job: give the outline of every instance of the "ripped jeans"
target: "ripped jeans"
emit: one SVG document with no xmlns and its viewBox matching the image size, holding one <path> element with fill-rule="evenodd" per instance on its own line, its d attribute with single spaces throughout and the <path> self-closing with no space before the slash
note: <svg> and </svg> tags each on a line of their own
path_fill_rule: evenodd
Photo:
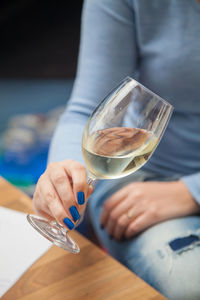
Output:
<svg viewBox="0 0 200 300">
<path fill-rule="evenodd" d="M 94 229 L 101 244 L 107 249 L 110 254 L 126 266 L 136 274 L 164 295 L 171 300 L 200 300 L 200 216 L 190 216 L 171 220 L 155 225 L 132 239 L 126 240 L 119 242 L 114 239 L 110 239 L 107 231 L 100 228 L 100 216 L 103 203 L 115 192 L 130 182 L 139 181 L 170 181 L 177 180 L 179 177 L 169 178 L 159 178 L 154 174 L 144 171 L 138 171 L 130 176 L 115 180 L 106 180 L 100 181 L 95 188 L 95 190 L 88 203 L 89 212 Z"/>
</svg>

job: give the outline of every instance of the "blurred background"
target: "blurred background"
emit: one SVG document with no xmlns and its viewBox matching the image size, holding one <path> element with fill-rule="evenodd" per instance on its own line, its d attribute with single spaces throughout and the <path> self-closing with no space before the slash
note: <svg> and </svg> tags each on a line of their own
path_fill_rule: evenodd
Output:
<svg viewBox="0 0 200 300">
<path fill-rule="evenodd" d="M 58 118 L 70 96 L 76 71 L 80 32 L 80 22 L 82 6 L 82 0 L 71 1 L 21 0 L 0 0 L 0 7 L 0 120 L 0 175 L 31 195 L 35 184 L 46 166 L 48 148 L 50 140 Z"/>
</svg>

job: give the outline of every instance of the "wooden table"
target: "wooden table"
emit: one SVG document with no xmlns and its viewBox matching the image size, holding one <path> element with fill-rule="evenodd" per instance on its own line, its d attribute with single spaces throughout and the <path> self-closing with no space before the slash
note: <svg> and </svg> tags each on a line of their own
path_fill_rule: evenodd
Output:
<svg viewBox="0 0 200 300">
<path fill-rule="evenodd" d="M 164 300 L 165 298 L 139 278 L 123 266 L 81 235 L 74 231 L 70 234 L 77 241 L 80 246 L 81 250 L 80 254 L 75 255 L 61 249 L 59 247 L 53 246 L 35 263 L 28 270 L 18 281 L 2 298 L 2 300 L 60 300 L 115 300 L 122 299 L 127 300 L 131 299 L 138 300 Z M 27 213 L 33 212 L 31 199 L 1 178 L 0 179 L 0 205 Z"/>
</svg>

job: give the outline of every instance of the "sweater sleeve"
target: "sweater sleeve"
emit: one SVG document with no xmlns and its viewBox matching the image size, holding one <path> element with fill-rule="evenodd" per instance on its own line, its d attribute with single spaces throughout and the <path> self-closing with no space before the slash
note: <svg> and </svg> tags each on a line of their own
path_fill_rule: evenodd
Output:
<svg viewBox="0 0 200 300">
<path fill-rule="evenodd" d="M 49 161 L 60 161 L 69 158 L 83 163 L 81 151 L 81 143 L 83 131 L 88 118 L 98 104 L 112 88 L 113 88 L 123 79 L 127 76 L 134 76 L 137 60 L 135 30 L 134 11 L 130 0 L 88 0 L 84 2 L 82 17 L 81 40 L 79 54 L 77 74 L 72 94 L 66 109 L 59 121 L 51 143 L 49 154 Z"/>
<path fill-rule="evenodd" d="M 185 183 L 189 190 L 192 195 L 196 201 L 200 204 L 200 172 L 194 174 L 185 176 L 180 179 Z"/>
</svg>

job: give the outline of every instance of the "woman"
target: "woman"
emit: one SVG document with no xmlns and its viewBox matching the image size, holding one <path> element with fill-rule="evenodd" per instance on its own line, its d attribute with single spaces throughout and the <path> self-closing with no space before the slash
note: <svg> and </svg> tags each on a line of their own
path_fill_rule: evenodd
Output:
<svg viewBox="0 0 200 300">
<path fill-rule="evenodd" d="M 100 241 L 112 255 L 170 299 L 200 299 L 200 227 L 200 103 L 199 99 L 200 91 L 200 5 L 197 0 L 162 0 L 86 0 L 83 10 L 81 41 L 77 76 L 69 104 L 59 123 L 52 142 L 49 158 L 50 163 L 38 182 L 34 196 L 35 211 L 44 217 L 55 218 L 70 229 L 74 229 L 74 224 L 84 210 L 87 198 L 91 195 L 88 205 L 92 224 Z M 86 173 L 81 153 L 81 137 L 87 119 L 102 98 L 128 74 L 168 101 L 176 108 L 163 138 L 151 159 L 140 171 L 123 179 L 102 181 L 98 183 L 93 194 L 92 188 L 87 185 Z"/>
</svg>

